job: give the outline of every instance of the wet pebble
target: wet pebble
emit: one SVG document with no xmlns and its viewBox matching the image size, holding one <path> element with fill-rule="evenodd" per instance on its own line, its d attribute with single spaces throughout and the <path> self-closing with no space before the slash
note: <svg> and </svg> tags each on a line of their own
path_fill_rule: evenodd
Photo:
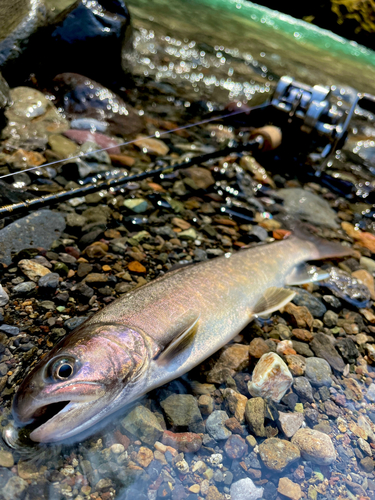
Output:
<svg viewBox="0 0 375 500">
<path fill-rule="evenodd" d="M 262 437 L 266 437 L 264 424 L 266 412 L 266 404 L 264 400 L 260 397 L 255 397 L 248 400 L 246 406 L 245 413 L 246 421 L 248 425 L 250 430 L 257 436 Z"/>
<path fill-rule="evenodd" d="M 227 455 L 232 459 L 239 459 L 245 455 L 248 451 L 248 446 L 243 438 L 238 435 L 232 434 L 227 440 L 224 446 L 224 449 Z"/>
<path fill-rule="evenodd" d="M 306 377 L 298 377 L 294 378 L 293 385 L 293 389 L 300 398 L 309 402 L 313 402 L 314 400 L 313 396 L 312 387 L 309 381 Z"/>
<path fill-rule="evenodd" d="M 336 460 L 336 452 L 334 446 L 330 437 L 326 434 L 313 429 L 303 428 L 297 431 L 292 438 L 292 443 L 298 447 L 304 459 L 309 460 L 319 465 L 328 465 Z"/>
<path fill-rule="evenodd" d="M 4 306 L 8 303 L 9 299 L 9 297 L 7 293 L 1 285 L 0 286 L 0 307 L 3 306 Z"/>
<path fill-rule="evenodd" d="M 57 289 L 59 285 L 59 279 L 60 277 L 58 273 L 54 273 L 50 272 L 39 279 L 38 284 L 41 287 L 53 290 Z"/>
<path fill-rule="evenodd" d="M 36 283 L 32 281 L 26 281 L 15 286 L 12 291 L 14 295 L 21 296 L 26 295 L 36 289 Z"/>
<path fill-rule="evenodd" d="M 14 336 L 18 335 L 20 331 L 19 328 L 11 325 L 4 324 L 0 326 L 0 330 L 8 335 Z"/>
<path fill-rule="evenodd" d="M 273 438 L 268 438 L 259 445 L 259 453 L 263 463 L 269 469 L 275 471 L 281 471 L 286 468 L 286 467 L 300 458 L 300 452 L 298 447 L 292 443 L 283 439 Z"/>
<path fill-rule="evenodd" d="M 318 387 L 325 386 L 329 387 L 332 383 L 331 373 L 331 367 L 325 359 L 317 358 L 306 358 L 306 365 L 305 376 L 313 386 Z"/>
<path fill-rule="evenodd" d="M 231 500 L 255 500 L 263 498 L 263 493 L 264 489 L 261 487 L 257 487 L 254 483 L 250 478 L 245 478 L 232 483 L 230 490 Z"/>
<path fill-rule="evenodd" d="M 271 398 L 274 402 L 279 402 L 282 397 L 291 386 L 293 381 L 293 378 L 285 362 L 275 353 L 267 353 L 261 357 L 256 366 L 253 373 L 252 379 L 248 384 L 248 389 L 251 395 L 255 397 L 259 396 Z"/>
<path fill-rule="evenodd" d="M 298 430 L 302 425 L 304 421 L 304 417 L 302 413 L 289 413 L 279 412 L 279 426 L 287 438 L 291 438 Z"/>
<path fill-rule="evenodd" d="M 182 394 L 173 394 L 160 403 L 166 415 L 168 422 L 175 427 L 188 427 L 191 432 L 204 432 L 204 427 L 202 417 L 198 407 L 197 401 L 192 395 Z"/>
<path fill-rule="evenodd" d="M 171 446 L 181 452 L 195 453 L 201 448 L 202 444 L 202 439 L 200 435 L 190 432 L 174 433 L 170 431 L 164 431 L 162 439 L 162 443 L 167 446 Z"/>
<path fill-rule="evenodd" d="M 292 288 L 296 293 L 295 297 L 293 298 L 292 302 L 298 306 L 306 306 L 315 318 L 321 318 L 326 312 L 326 308 L 323 302 L 307 291 L 302 289 Z"/>
<path fill-rule="evenodd" d="M 292 500 L 299 500 L 302 498 L 303 494 L 300 485 L 293 482 L 289 479 L 289 478 L 285 477 L 279 479 L 278 490 L 277 490 L 279 493 Z"/>
<path fill-rule="evenodd" d="M 40 277 L 50 273 L 50 270 L 44 266 L 33 261 L 28 259 L 24 259 L 18 262 L 18 266 L 25 275 L 31 280 L 38 283 Z"/>
<path fill-rule="evenodd" d="M 154 414 L 144 406 L 137 406 L 125 417 L 121 420 L 121 424 L 124 430 L 132 434 L 147 444 L 152 445 L 160 438 L 163 433 L 163 430 L 158 420 Z"/>
<path fill-rule="evenodd" d="M 212 438 L 216 440 L 220 440 L 227 439 L 233 433 L 225 427 L 225 421 L 229 418 L 228 414 L 224 411 L 220 410 L 216 410 L 206 419 L 206 429 L 208 433 Z"/>
</svg>

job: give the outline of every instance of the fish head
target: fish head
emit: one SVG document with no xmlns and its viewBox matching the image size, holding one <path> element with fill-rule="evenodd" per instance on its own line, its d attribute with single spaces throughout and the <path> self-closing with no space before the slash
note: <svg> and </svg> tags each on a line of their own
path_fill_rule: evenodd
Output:
<svg viewBox="0 0 375 500">
<path fill-rule="evenodd" d="M 143 369 L 147 358 L 147 347 L 139 333 L 122 325 L 112 325 L 100 324 L 80 327 L 65 338 L 52 349 L 26 377 L 21 384 L 13 400 L 12 411 L 16 425 L 21 428 L 27 426 L 33 429 L 29 437 L 35 442 L 56 442 L 68 439 L 93 426 L 108 415 L 115 406 L 116 398 L 133 388 Z"/>
</svg>

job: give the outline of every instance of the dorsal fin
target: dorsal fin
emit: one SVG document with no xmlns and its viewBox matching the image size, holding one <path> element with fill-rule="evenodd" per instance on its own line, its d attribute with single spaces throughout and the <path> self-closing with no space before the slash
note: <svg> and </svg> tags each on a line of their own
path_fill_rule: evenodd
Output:
<svg viewBox="0 0 375 500">
<path fill-rule="evenodd" d="M 282 288 L 276 287 L 271 287 L 266 290 L 261 298 L 257 303 L 252 310 L 251 315 L 254 316 L 264 316 L 278 310 L 292 300 L 295 295 L 294 291 Z"/>
<path fill-rule="evenodd" d="M 181 331 L 164 349 L 161 353 L 155 360 L 157 364 L 161 365 L 165 364 L 172 359 L 190 345 L 195 336 L 198 329 L 198 324 L 200 315 L 196 315 L 189 318 Z"/>
</svg>

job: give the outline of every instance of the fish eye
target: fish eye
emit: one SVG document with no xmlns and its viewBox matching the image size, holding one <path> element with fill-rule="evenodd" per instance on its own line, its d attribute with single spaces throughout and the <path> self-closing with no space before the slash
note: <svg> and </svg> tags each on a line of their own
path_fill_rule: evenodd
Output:
<svg viewBox="0 0 375 500">
<path fill-rule="evenodd" d="M 61 379 L 65 379 L 69 378 L 72 374 L 73 372 L 73 368 L 71 364 L 69 363 L 65 363 L 61 365 L 60 365 L 57 370 L 56 373 L 57 378 Z"/>
<path fill-rule="evenodd" d="M 75 370 L 75 361 L 70 359 L 63 358 L 58 360 L 51 364 L 49 371 L 50 375 L 54 380 L 58 381 L 62 381 L 67 380 L 74 374 Z"/>
</svg>

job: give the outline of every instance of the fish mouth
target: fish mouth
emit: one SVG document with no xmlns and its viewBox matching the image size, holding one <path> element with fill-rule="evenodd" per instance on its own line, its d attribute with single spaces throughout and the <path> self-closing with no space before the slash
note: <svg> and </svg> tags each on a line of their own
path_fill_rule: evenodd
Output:
<svg viewBox="0 0 375 500">
<path fill-rule="evenodd" d="M 83 403 L 68 401 L 64 401 L 57 403 L 53 403 L 40 408 L 37 413 L 42 413 L 36 416 L 35 420 L 32 425 L 28 426 L 32 431 L 29 436 L 32 441 L 37 442 L 59 442 L 66 438 L 71 432 L 67 433 L 67 429 L 71 429 L 71 425 L 67 426 L 68 422 L 72 423 L 77 412 L 81 413 L 84 408 L 82 407 L 88 407 L 91 402 L 83 402 Z"/>
</svg>

